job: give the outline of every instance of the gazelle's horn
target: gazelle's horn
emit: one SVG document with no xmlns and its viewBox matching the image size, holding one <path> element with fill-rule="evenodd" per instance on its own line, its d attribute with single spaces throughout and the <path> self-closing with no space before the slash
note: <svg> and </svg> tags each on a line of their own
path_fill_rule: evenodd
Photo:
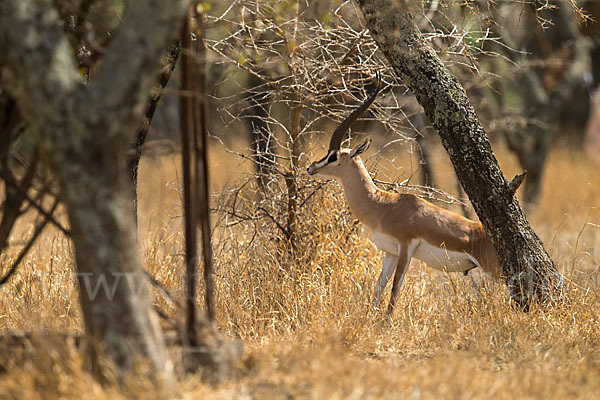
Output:
<svg viewBox="0 0 600 400">
<path fill-rule="evenodd" d="M 376 72 L 376 87 L 369 97 L 345 118 L 334 131 L 331 138 L 328 153 L 334 150 L 339 150 L 348 130 L 353 122 L 372 104 L 380 89 L 381 85 L 381 77 L 379 71 Z"/>
</svg>

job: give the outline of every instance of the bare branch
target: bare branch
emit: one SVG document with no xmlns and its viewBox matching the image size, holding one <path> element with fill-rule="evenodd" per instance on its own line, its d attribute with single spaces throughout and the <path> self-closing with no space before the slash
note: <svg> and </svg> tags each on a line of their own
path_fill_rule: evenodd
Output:
<svg viewBox="0 0 600 400">
<path fill-rule="evenodd" d="M 26 193 L 22 187 L 18 184 L 9 176 L 5 172 L 0 170 L 0 177 L 9 185 L 15 189 L 15 191 L 41 214 L 50 222 L 67 236 L 71 235 L 69 230 L 65 228 L 62 224 L 57 221 L 52 214 L 46 211 L 33 199 Z"/>
<path fill-rule="evenodd" d="M 49 219 L 45 217 L 45 215 L 50 215 L 51 217 L 59 203 L 59 201 L 56 197 L 52 206 L 48 212 L 44 212 L 44 218 L 37 224 L 31 237 L 21 251 L 7 272 L 4 276 L 0 277 L 0 286 L 5 284 L 13 275 L 16 271 L 21 262 L 27 254 L 42 232 L 46 226 L 49 221 Z"/>
</svg>

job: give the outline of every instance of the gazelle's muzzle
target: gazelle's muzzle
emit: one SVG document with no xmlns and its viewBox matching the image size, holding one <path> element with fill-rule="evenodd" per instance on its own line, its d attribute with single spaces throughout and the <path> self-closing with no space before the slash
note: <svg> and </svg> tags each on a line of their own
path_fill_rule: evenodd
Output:
<svg viewBox="0 0 600 400">
<path fill-rule="evenodd" d="M 309 165 L 307 169 L 307 173 L 310 175 L 314 175 L 318 173 L 318 170 L 328 163 L 328 160 L 329 154 L 326 155 L 320 160 L 314 162 Z"/>
</svg>

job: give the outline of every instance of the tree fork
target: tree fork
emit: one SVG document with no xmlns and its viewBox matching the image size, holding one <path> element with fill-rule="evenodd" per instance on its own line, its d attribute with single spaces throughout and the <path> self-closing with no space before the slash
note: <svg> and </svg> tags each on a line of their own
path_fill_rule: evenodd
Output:
<svg viewBox="0 0 600 400">
<path fill-rule="evenodd" d="M 398 75 L 414 94 L 437 131 L 453 165 L 458 178 L 471 201 L 477 214 L 496 250 L 512 299 L 525 308 L 537 295 L 549 296 L 554 284 L 560 283 L 560 276 L 553 261 L 545 250 L 541 241 L 529 224 L 509 184 L 500 169 L 488 139 L 462 86 L 443 64 L 433 49 L 424 39 L 408 9 L 406 2 L 402 0 L 357 0 L 372 36 Z"/>
</svg>

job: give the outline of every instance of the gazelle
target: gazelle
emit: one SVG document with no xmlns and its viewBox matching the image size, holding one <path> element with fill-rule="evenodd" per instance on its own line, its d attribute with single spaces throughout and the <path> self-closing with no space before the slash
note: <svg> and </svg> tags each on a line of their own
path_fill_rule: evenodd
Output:
<svg viewBox="0 0 600 400">
<path fill-rule="evenodd" d="M 306 171 L 311 175 L 336 178 L 342 187 L 348 204 L 353 214 L 373 232 L 375 245 L 385 253 L 383 267 L 375 288 L 371 308 L 377 307 L 390 278 L 394 275 L 391 297 L 387 315 L 391 315 L 402 283 L 412 257 L 422 260 L 430 267 L 449 272 L 467 272 L 476 267 L 480 267 L 494 278 L 500 278 L 501 271 L 495 251 L 481 224 L 430 203 L 416 196 L 409 194 L 400 194 L 382 190 L 376 186 L 359 155 L 366 151 L 370 144 L 370 138 L 353 149 L 341 149 L 341 145 L 350 126 L 371 104 L 377 95 L 381 85 L 378 74 L 376 87 L 369 97 L 350 114 L 333 132 L 327 154 L 324 158 L 311 164 Z"/>
</svg>

